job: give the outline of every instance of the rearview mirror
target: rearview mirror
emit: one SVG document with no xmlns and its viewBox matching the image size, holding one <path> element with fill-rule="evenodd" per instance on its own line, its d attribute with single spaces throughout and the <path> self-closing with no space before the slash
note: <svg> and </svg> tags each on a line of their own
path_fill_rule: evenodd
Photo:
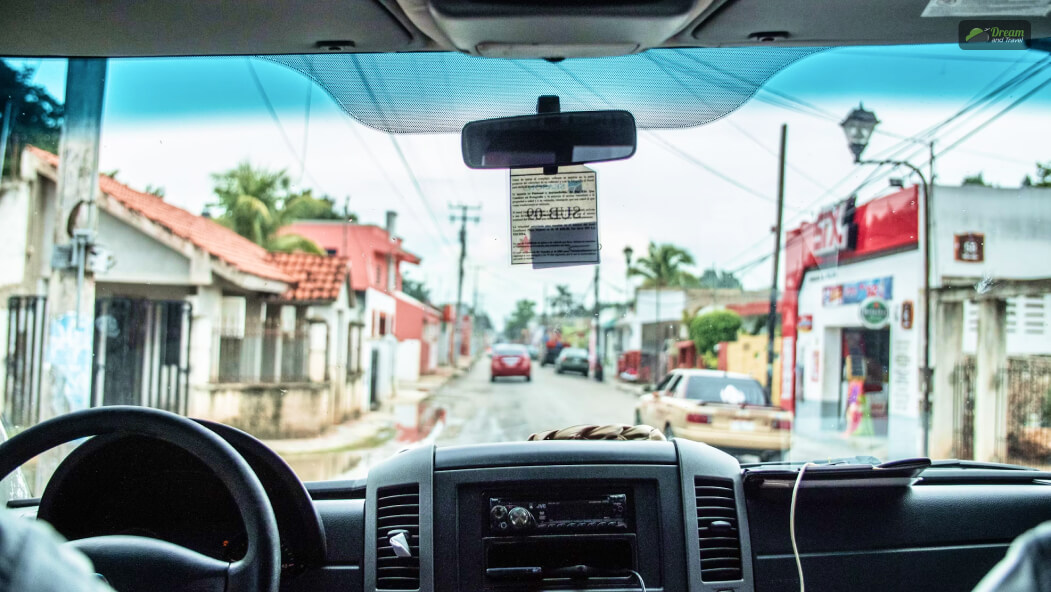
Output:
<svg viewBox="0 0 1051 592">
<path fill-rule="evenodd" d="M 551 113 L 475 121 L 467 124 L 462 131 L 462 150 L 464 162 L 468 167 L 480 169 L 554 167 L 623 159 L 633 156 L 636 148 L 636 127 L 634 118 L 627 110 Z"/>
</svg>

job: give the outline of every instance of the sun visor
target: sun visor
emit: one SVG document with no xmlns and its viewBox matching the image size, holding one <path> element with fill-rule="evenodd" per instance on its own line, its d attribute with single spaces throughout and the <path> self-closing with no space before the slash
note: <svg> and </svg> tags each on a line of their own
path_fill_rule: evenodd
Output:
<svg viewBox="0 0 1051 592">
<path fill-rule="evenodd" d="M 544 57 L 553 58 L 584 55 L 610 55 L 611 51 L 629 53 L 661 45 L 686 27 L 710 5 L 713 0 L 623 0 L 615 2 L 596 2 L 592 0 L 561 0 L 557 2 L 529 0 L 426 0 L 430 14 L 435 24 L 457 49 L 475 55 L 486 55 L 486 49 L 499 48 L 497 52 L 501 57 Z M 538 48 L 556 53 L 537 56 Z M 587 52 L 587 45 L 601 48 Z"/>
<path fill-rule="evenodd" d="M 741 107 L 773 74 L 822 48 L 716 48 L 652 49 L 643 53 L 622 56 L 571 59 L 555 62 L 539 59 L 500 60 L 449 52 L 265 56 L 268 60 L 288 66 L 318 83 L 346 113 L 368 126 L 390 133 L 457 133 L 470 121 L 535 113 L 537 96 L 559 95 L 562 111 L 628 110 L 634 115 L 638 128 L 679 128 L 707 124 Z"/>
</svg>

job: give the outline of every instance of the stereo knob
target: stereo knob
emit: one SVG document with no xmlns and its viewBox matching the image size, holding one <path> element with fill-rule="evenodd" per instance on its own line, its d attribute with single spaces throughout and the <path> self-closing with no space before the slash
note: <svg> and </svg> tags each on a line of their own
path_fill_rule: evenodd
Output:
<svg viewBox="0 0 1051 592">
<path fill-rule="evenodd" d="M 513 528 L 519 530 L 527 528 L 535 521 L 532 515 L 526 508 L 520 507 L 514 507 L 509 511 L 508 516 L 511 524 Z"/>
<path fill-rule="evenodd" d="M 494 521 L 498 522 L 502 520 L 506 517 L 508 512 L 506 507 L 502 505 L 496 505 L 491 510 L 491 517 Z"/>
</svg>

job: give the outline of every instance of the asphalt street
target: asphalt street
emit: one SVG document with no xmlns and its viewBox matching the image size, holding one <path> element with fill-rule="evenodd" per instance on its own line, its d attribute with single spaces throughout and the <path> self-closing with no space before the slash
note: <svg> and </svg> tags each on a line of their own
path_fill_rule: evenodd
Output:
<svg viewBox="0 0 1051 592">
<path fill-rule="evenodd" d="M 635 397 L 616 388 L 607 382 L 601 383 L 577 374 L 556 374 L 552 366 L 542 368 L 534 362 L 531 382 L 518 378 L 498 378 L 496 382 L 489 382 L 489 360 L 484 358 L 477 362 L 469 373 L 445 386 L 435 397 L 435 402 L 446 409 L 446 426 L 437 441 L 438 446 L 526 440 L 532 433 L 582 424 L 633 423 Z"/>
<path fill-rule="evenodd" d="M 542 368 L 534 362 L 532 381 L 527 382 L 520 378 L 503 378 L 491 383 L 489 379 L 489 359 L 483 358 L 476 362 L 468 373 L 447 383 L 434 393 L 432 404 L 445 409 L 445 420 L 426 440 L 412 444 L 391 440 L 371 449 L 355 451 L 360 460 L 353 469 L 338 476 L 345 478 L 362 478 L 371 467 L 408 446 L 434 443 L 439 446 L 478 444 L 526 440 L 532 433 L 582 424 L 633 423 L 636 395 L 615 387 L 611 381 L 601 382 L 575 374 L 556 374 L 552 366 Z M 790 460 L 817 460 L 867 454 L 881 456 L 878 449 L 864 449 L 855 441 L 849 441 L 835 434 L 813 436 L 797 432 L 793 436 L 793 447 L 788 456 Z M 741 462 L 753 462 L 759 458 L 745 456 Z"/>
</svg>

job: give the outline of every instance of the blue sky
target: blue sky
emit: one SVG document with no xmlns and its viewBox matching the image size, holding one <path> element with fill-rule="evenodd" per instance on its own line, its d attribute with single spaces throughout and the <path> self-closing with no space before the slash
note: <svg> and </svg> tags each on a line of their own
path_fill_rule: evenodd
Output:
<svg viewBox="0 0 1051 592">
<path fill-rule="evenodd" d="M 352 122 L 320 88 L 311 88 L 309 119 L 306 110 L 309 82 L 297 72 L 262 59 L 236 58 L 112 59 L 107 86 L 100 168 L 120 171 L 120 179 L 135 187 L 164 186 L 169 201 L 196 213 L 211 199 L 211 175 L 247 160 L 263 167 L 286 169 L 300 187 L 311 187 L 349 203 L 365 222 L 382 223 L 386 209 L 399 211 L 399 228 L 408 248 L 424 256 L 424 264 L 408 273 L 426 281 L 441 300 L 454 297 L 456 257 L 455 230 L 448 222 L 447 202 L 482 202 L 482 222 L 470 229 L 469 263 L 480 266 L 482 291 L 495 318 L 502 319 L 520 296 L 540 300 L 544 284 L 568 283 L 577 294 L 586 291 L 591 268 L 536 271 L 508 265 L 507 172 L 467 170 L 460 160 L 456 134 L 403 134 L 393 138 Z M 910 136 L 946 118 L 979 93 L 1048 55 L 1039 52 L 966 52 L 955 46 L 835 48 L 807 57 L 773 76 L 757 97 L 731 115 L 708 125 L 688 129 L 641 133 L 638 154 L 628 161 L 598 164 L 603 277 L 603 299 L 622 299 L 624 264 L 620 252 L 627 243 L 641 254 L 650 240 L 679 243 L 693 251 L 699 267 L 738 268 L 767 252 L 776 183 L 776 143 L 781 122 L 789 125 L 786 226 L 790 228 L 862 184 L 862 199 L 887 192 L 886 180 L 864 184 L 872 170 L 854 166 L 837 122 L 861 101 L 883 121 L 867 155 L 887 154 L 902 136 Z M 977 171 L 993 182 L 1012 187 L 1040 161 L 1051 160 L 1046 138 L 1051 129 L 1051 87 L 1046 87 L 1027 102 L 938 159 L 938 182 L 952 184 Z M 65 65 L 63 60 L 11 60 L 16 64 L 40 65 L 33 80 L 63 97 Z M 1011 102 L 1011 96 L 987 110 L 974 113 L 938 137 L 938 146 L 946 147 Z M 769 261 L 741 273 L 747 286 L 757 288 L 769 284 Z M 270 116 L 248 66 L 249 59 L 278 115 L 277 124 Z M 819 113 L 804 113 L 783 107 L 785 94 L 813 105 Z M 399 160 L 398 149 L 405 155 L 409 169 Z M 923 146 L 900 154 L 923 153 Z"/>
<path fill-rule="evenodd" d="M 1036 52 L 981 52 L 961 50 L 955 45 L 842 48 L 828 50 L 806 57 L 775 75 L 767 87 L 801 97 L 864 97 L 871 102 L 884 98 L 955 102 L 967 99 L 1008 68 L 1021 68 L 1047 55 Z M 111 60 L 107 92 L 106 115 L 108 121 L 189 117 L 266 116 L 266 109 L 253 82 L 246 57 L 218 57 L 214 58 L 148 58 Z M 303 112 L 305 103 L 307 81 L 298 72 L 258 59 L 251 59 L 272 104 L 280 112 Z M 12 65 L 38 67 L 34 80 L 60 98 L 64 94 L 65 60 L 52 59 L 8 59 Z M 315 93 L 312 108 L 332 109 L 330 100 Z M 469 67 L 473 63 L 493 63 L 488 59 L 459 56 L 454 60 Z M 1033 98 L 1034 103 L 1051 101 L 1051 93 L 1042 93 Z M 616 70 L 625 58 L 615 58 L 607 62 L 611 70 Z M 414 59 L 411 53 L 395 58 L 403 63 Z M 719 55 L 717 50 L 707 50 L 706 60 Z M 360 58 L 368 62 L 379 57 L 366 55 Z"/>
</svg>

